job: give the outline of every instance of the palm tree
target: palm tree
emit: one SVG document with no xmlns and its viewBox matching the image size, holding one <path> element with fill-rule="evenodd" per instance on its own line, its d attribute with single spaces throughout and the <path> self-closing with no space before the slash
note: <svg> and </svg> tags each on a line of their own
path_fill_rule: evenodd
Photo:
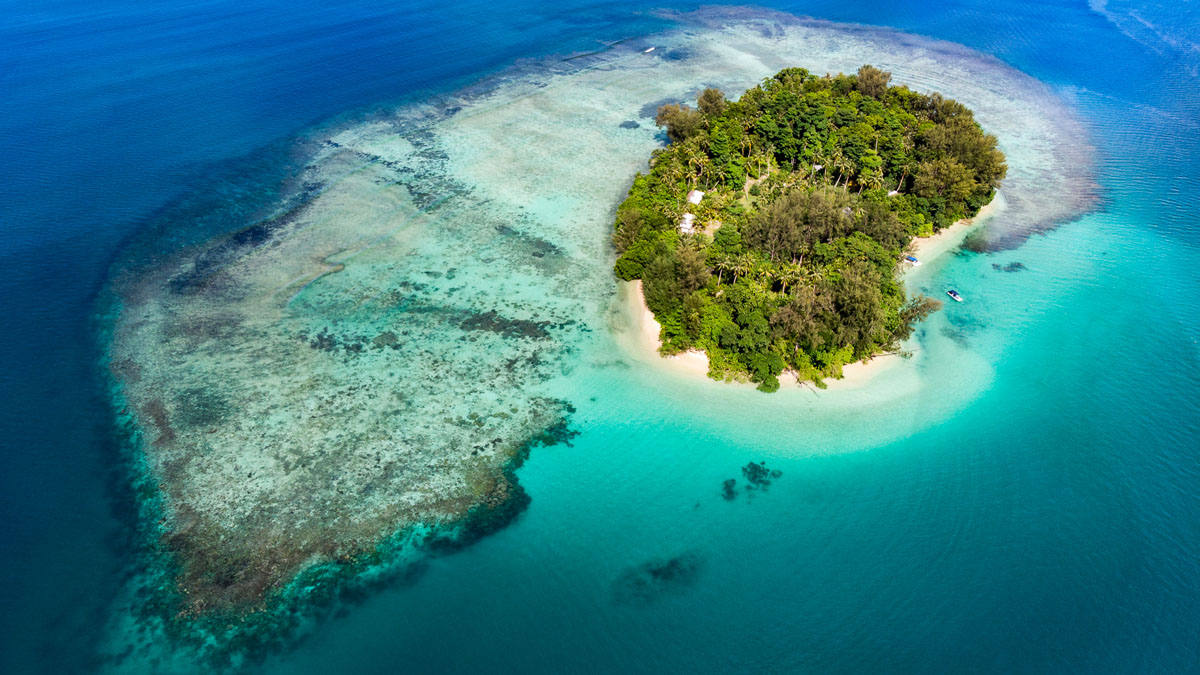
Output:
<svg viewBox="0 0 1200 675">
<path fill-rule="evenodd" d="M 754 271 L 756 264 L 756 258 L 751 254 L 745 253 L 735 257 L 733 272 L 734 274 L 735 285 L 739 277 L 744 276 Z"/>
<path fill-rule="evenodd" d="M 901 147 L 904 159 L 899 167 L 902 171 L 901 176 L 897 184 L 896 191 L 900 191 L 903 187 L 905 180 L 914 170 L 914 164 L 912 158 L 912 152 L 915 147 L 915 142 L 914 133 L 911 129 L 905 128 L 901 138 Z"/>
<path fill-rule="evenodd" d="M 840 147 L 835 146 L 829 154 L 828 161 L 828 165 L 838 172 L 838 178 L 833 187 L 838 186 L 843 178 L 847 160 Z"/>
<path fill-rule="evenodd" d="M 776 150 L 774 144 L 768 143 L 765 149 L 764 157 L 766 161 L 766 169 L 765 173 L 769 175 L 771 170 Z"/>
<path fill-rule="evenodd" d="M 685 158 L 690 174 L 690 179 L 692 187 L 697 187 L 700 180 L 707 176 L 711 176 L 712 170 L 711 159 L 705 151 L 697 143 L 689 142 L 683 146 Z"/>
<path fill-rule="evenodd" d="M 689 173 L 689 180 L 692 186 L 695 187 L 699 172 L 697 166 L 700 160 L 693 146 L 684 145 L 684 150 Z"/>
<path fill-rule="evenodd" d="M 814 152 L 812 162 L 813 160 L 812 168 L 810 172 L 810 181 L 815 179 L 815 172 L 823 169 L 830 164 L 830 161 L 826 154 L 819 148 Z"/>
<path fill-rule="evenodd" d="M 711 187 L 711 182 L 714 172 L 714 167 L 710 157 L 705 153 L 701 153 L 698 159 L 698 175 L 706 188 Z"/>
<path fill-rule="evenodd" d="M 769 282 L 776 277 L 776 270 L 764 261 L 755 265 L 754 274 L 760 280 L 765 280 Z"/>
<path fill-rule="evenodd" d="M 882 178 L 878 173 L 872 171 L 863 174 L 860 178 L 860 192 L 862 187 L 869 189 L 874 189 L 882 187 L 883 183 Z"/>
<path fill-rule="evenodd" d="M 848 191 L 848 188 L 850 177 L 854 175 L 858 170 L 858 166 L 853 159 L 843 156 L 843 176 L 846 177 L 846 181 L 843 187 Z"/>
<path fill-rule="evenodd" d="M 723 280 L 723 273 L 727 271 L 732 271 L 734 268 L 734 262 L 730 256 L 722 256 L 716 261 L 715 266 L 718 271 L 718 284 L 720 285 Z"/>
<path fill-rule="evenodd" d="M 906 158 L 901 164 L 900 166 L 902 173 L 896 187 L 896 191 L 899 192 L 903 187 L 906 179 L 912 172 L 914 165 L 911 159 Z"/>
<path fill-rule="evenodd" d="M 672 184 L 677 184 L 683 176 L 683 167 L 676 161 L 672 161 L 664 171 L 665 176 L 669 179 Z"/>
<path fill-rule="evenodd" d="M 782 286 L 782 293 L 786 295 L 788 286 L 798 283 L 804 279 L 805 271 L 799 264 L 786 264 L 781 267 L 778 275 L 778 279 Z"/>
</svg>

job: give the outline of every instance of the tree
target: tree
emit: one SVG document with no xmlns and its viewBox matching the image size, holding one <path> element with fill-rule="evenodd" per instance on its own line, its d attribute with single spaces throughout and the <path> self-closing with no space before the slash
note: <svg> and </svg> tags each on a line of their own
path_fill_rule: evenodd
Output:
<svg viewBox="0 0 1200 675">
<path fill-rule="evenodd" d="M 668 251 L 660 254 L 647 264 L 643 276 L 643 293 L 647 306 L 657 315 L 664 316 L 673 312 L 679 308 L 683 294 L 676 271 L 676 260 L 673 252 Z"/>
<path fill-rule="evenodd" d="M 764 251 L 771 260 L 790 257 L 801 249 L 805 243 L 802 228 L 806 203 L 806 195 L 801 191 L 794 191 L 772 202 L 745 226 L 743 235 L 747 243 Z"/>
<path fill-rule="evenodd" d="M 868 263 L 854 261 L 840 271 L 840 279 L 834 283 L 833 290 L 834 307 L 840 319 L 836 330 L 838 346 L 852 345 L 855 355 L 867 355 L 873 352 L 874 347 L 886 320 L 879 272 Z"/>
<path fill-rule="evenodd" d="M 900 251 L 908 242 L 910 236 L 904 224 L 894 211 L 890 209 L 888 204 L 864 200 L 860 202 L 859 217 L 855 228 L 890 251 Z"/>
<path fill-rule="evenodd" d="M 613 242 L 619 254 L 623 254 L 638 238 L 644 223 L 643 213 L 641 209 L 631 208 L 619 210 L 613 236 Z"/>
<path fill-rule="evenodd" d="M 833 336 L 832 326 L 836 324 L 832 297 L 826 286 L 810 285 L 802 285 L 795 288 L 787 303 L 776 312 L 770 320 L 774 336 L 785 340 L 792 345 L 794 353 L 801 351 L 814 354 L 827 348 Z"/>
<path fill-rule="evenodd" d="M 723 93 L 718 88 L 706 88 L 700 95 L 697 101 L 700 112 L 706 117 L 710 119 L 715 119 L 723 113 L 727 106 L 727 102 Z"/>
<path fill-rule="evenodd" d="M 922 198 L 943 197 L 952 202 L 960 202 L 968 197 L 975 185 L 972 171 L 951 157 L 941 157 L 934 160 L 921 163 L 914 177 L 914 192 Z"/>
<path fill-rule="evenodd" d="M 912 299 L 901 308 L 899 315 L 900 322 L 893 334 L 894 339 L 901 341 L 908 339 L 911 335 L 915 327 L 915 323 L 923 321 L 934 312 L 939 311 L 943 306 L 941 302 L 922 294 Z"/>
<path fill-rule="evenodd" d="M 781 283 L 781 292 L 786 295 L 789 286 L 798 283 L 806 277 L 803 266 L 793 263 L 787 264 L 786 262 L 780 269 L 777 276 L 778 281 Z"/>
<path fill-rule="evenodd" d="M 734 257 L 726 255 L 717 259 L 715 266 L 719 274 L 718 284 L 722 283 L 723 279 L 723 273 L 728 272 L 733 272 L 736 265 Z"/>
<path fill-rule="evenodd" d="M 682 293 L 689 294 L 707 284 L 711 275 L 702 249 L 691 246 L 680 247 L 677 253 L 677 278 Z"/>
<path fill-rule="evenodd" d="M 833 168 L 838 174 L 838 178 L 834 185 L 836 187 L 840 184 L 847 171 L 852 168 L 852 162 L 848 159 L 840 146 L 836 146 L 829 155 L 829 166 Z M 826 175 L 829 175 L 827 170 Z"/>
<path fill-rule="evenodd" d="M 682 313 L 682 322 L 684 331 L 691 339 L 695 339 L 700 333 L 703 325 L 704 299 L 697 293 L 692 293 L 684 298 Z"/>
<path fill-rule="evenodd" d="M 883 183 L 882 177 L 876 172 L 871 171 L 869 172 L 864 172 L 859 178 L 860 188 L 871 189 L 877 189 L 882 187 Z"/>
<path fill-rule="evenodd" d="M 863 65 L 857 72 L 857 78 L 855 87 L 862 95 L 880 100 L 887 91 L 892 74 L 869 65 Z"/>
<path fill-rule="evenodd" d="M 906 156 L 898 162 L 895 167 L 901 171 L 895 190 L 899 193 L 903 191 L 906 179 L 914 170 L 917 166 L 914 159 L 908 156 Z"/>
<path fill-rule="evenodd" d="M 751 273 L 755 269 L 756 263 L 755 256 L 749 253 L 744 253 L 734 257 L 732 271 L 734 275 L 734 284 L 741 277 Z"/>
<path fill-rule="evenodd" d="M 873 150 L 868 150 L 861 155 L 860 164 L 861 170 L 858 177 L 858 182 L 861 189 L 876 189 L 882 187 L 883 183 L 882 173 L 883 171 L 883 159 Z"/>
<path fill-rule="evenodd" d="M 787 260 L 794 262 L 802 261 L 806 251 L 819 242 L 827 242 L 846 235 L 855 227 L 852 217 L 857 197 L 826 189 L 799 188 L 790 191 L 770 203 L 745 225 L 744 234 L 747 243 L 765 252 L 772 261 Z"/>
<path fill-rule="evenodd" d="M 672 143 L 680 143 L 696 135 L 702 128 L 704 117 L 699 111 L 695 110 L 684 104 L 665 104 L 658 109 L 655 120 L 657 126 L 666 128 L 667 136 Z"/>
</svg>

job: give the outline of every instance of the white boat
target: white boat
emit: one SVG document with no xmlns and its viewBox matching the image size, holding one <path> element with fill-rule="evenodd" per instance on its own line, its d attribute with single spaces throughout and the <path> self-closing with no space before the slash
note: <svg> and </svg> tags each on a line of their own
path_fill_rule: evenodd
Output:
<svg viewBox="0 0 1200 675">
<path fill-rule="evenodd" d="M 947 291 L 947 295 L 948 295 L 957 302 L 962 302 L 963 300 L 962 296 L 955 290 L 952 289 Z"/>
<path fill-rule="evenodd" d="M 911 255 L 907 255 L 903 258 L 915 267 L 922 264 L 918 259 Z"/>
<path fill-rule="evenodd" d="M 655 50 L 657 48 L 653 46 L 651 48 L 645 49 L 643 53 L 649 53 Z"/>
</svg>

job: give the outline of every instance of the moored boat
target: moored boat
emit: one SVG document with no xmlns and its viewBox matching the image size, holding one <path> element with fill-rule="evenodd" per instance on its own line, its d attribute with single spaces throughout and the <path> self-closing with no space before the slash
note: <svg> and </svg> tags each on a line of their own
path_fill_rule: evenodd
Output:
<svg viewBox="0 0 1200 675">
<path fill-rule="evenodd" d="M 956 301 L 961 303 L 963 300 L 962 296 L 955 290 L 952 289 L 947 291 L 947 295 L 948 295 Z"/>
</svg>

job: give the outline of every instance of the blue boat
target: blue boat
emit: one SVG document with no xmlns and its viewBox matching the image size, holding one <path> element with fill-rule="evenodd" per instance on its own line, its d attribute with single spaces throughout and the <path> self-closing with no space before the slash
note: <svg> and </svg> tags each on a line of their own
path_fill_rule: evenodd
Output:
<svg viewBox="0 0 1200 675">
<path fill-rule="evenodd" d="M 916 258 L 910 255 L 905 255 L 904 260 L 910 263 L 914 266 L 920 266 L 921 262 Z"/>
</svg>

